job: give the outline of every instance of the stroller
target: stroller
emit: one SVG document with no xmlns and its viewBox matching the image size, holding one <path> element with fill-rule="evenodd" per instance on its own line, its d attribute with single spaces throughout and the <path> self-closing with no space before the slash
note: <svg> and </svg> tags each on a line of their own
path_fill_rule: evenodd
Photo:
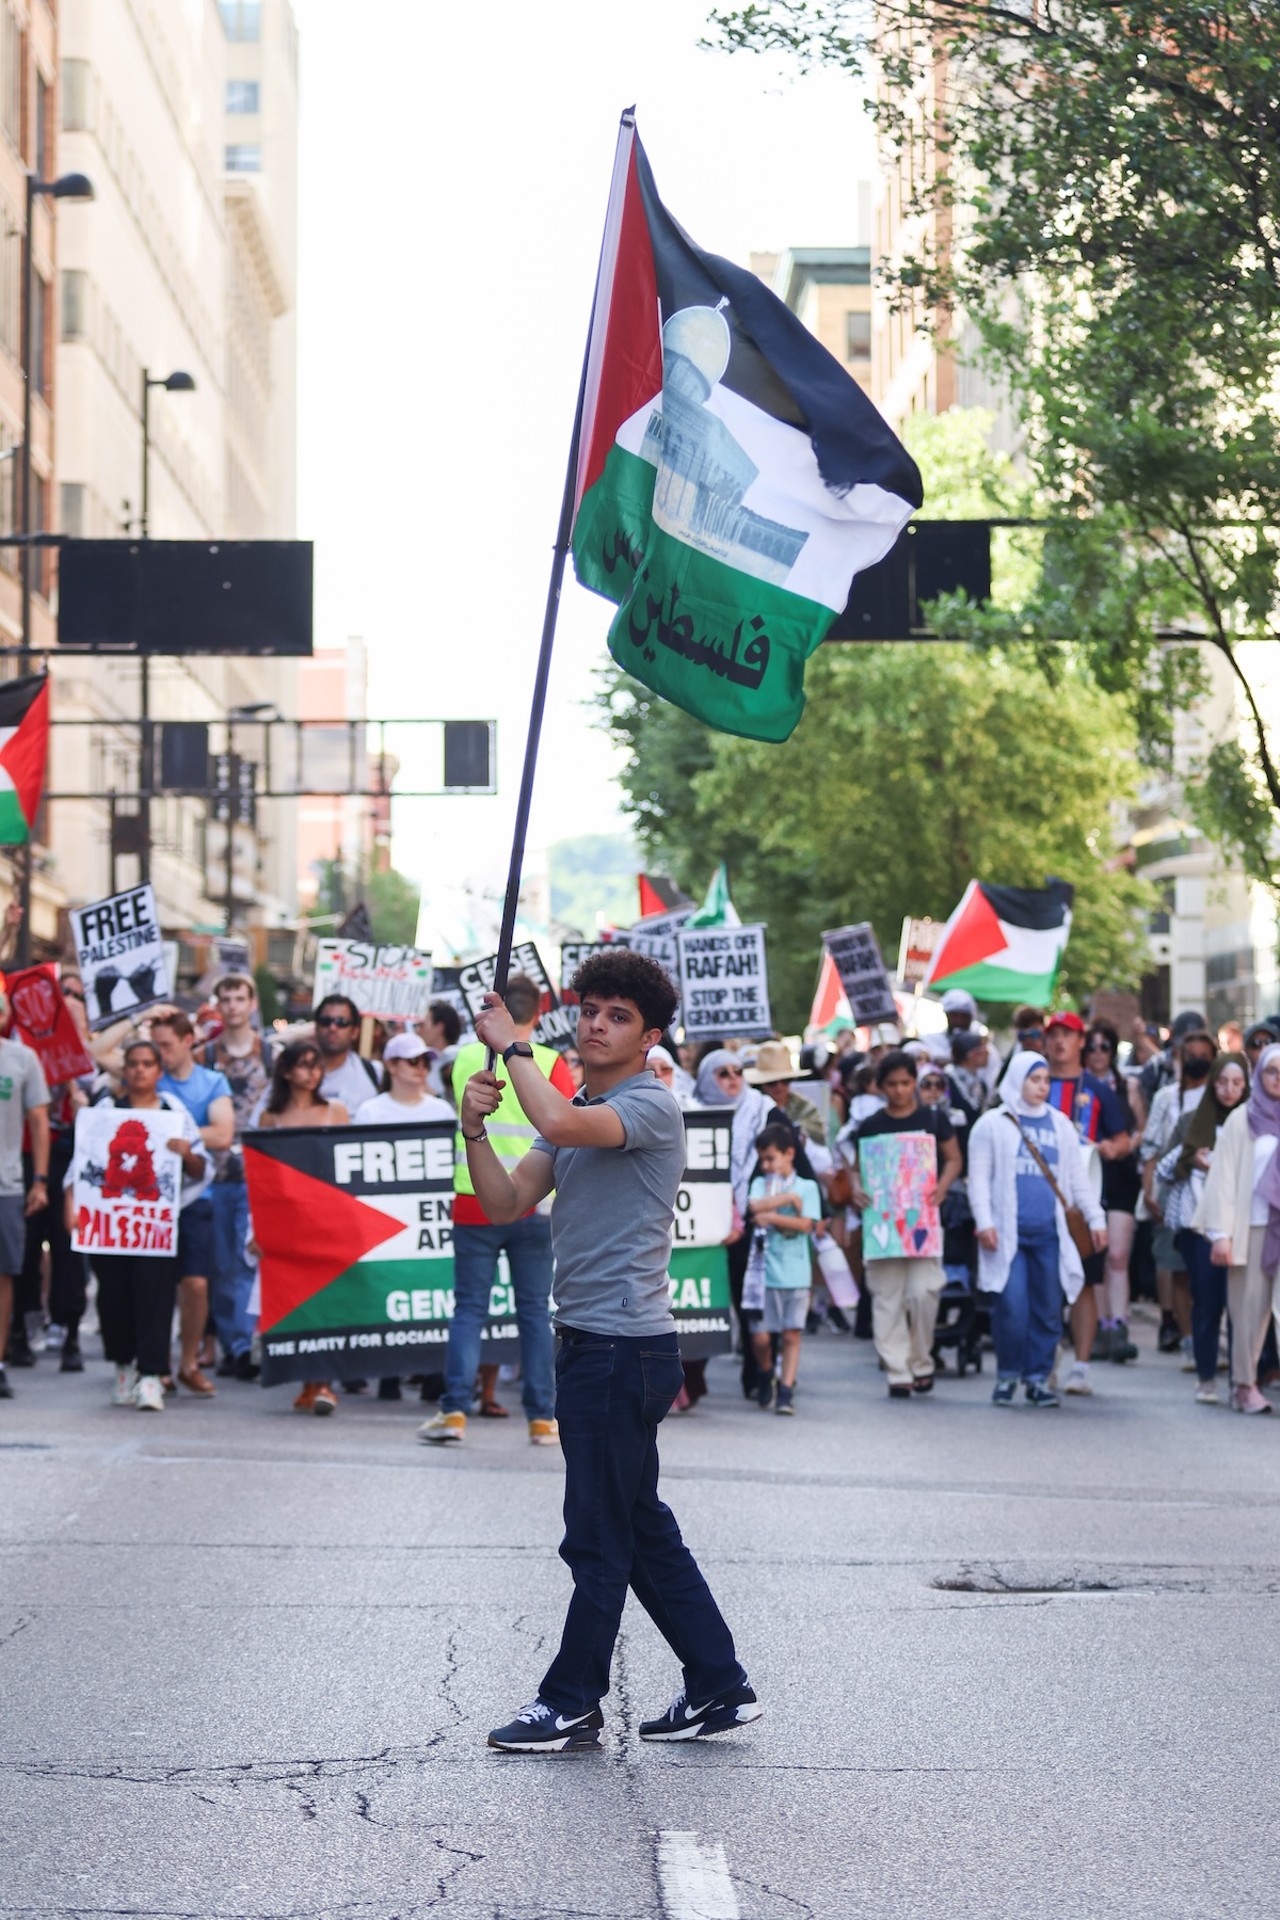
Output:
<svg viewBox="0 0 1280 1920">
<path fill-rule="evenodd" d="M 974 1222 L 965 1193 L 954 1188 L 945 1197 L 942 1208 L 944 1286 L 940 1294 L 933 1346 L 934 1357 L 942 1366 L 944 1353 L 954 1351 L 954 1371 L 961 1377 L 970 1369 L 980 1374 L 982 1370 L 982 1343 L 990 1334 L 990 1307 L 976 1287 L 976 1244 Z"/>
</svg>

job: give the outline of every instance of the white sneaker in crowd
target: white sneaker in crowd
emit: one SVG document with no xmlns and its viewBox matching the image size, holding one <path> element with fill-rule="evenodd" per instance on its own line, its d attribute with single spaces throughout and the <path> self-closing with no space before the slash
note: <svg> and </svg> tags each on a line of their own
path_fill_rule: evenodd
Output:
<svg viewBox="0 0 1280 1920">
<path fill-rule="evenodd" d="M 134 1406 L 136 1402 L 136 1390 L 138 1382 L 136 1367 L 132 1363 L 125 1367 L 117 1367 L 115 1381 L 111 1396 L 111 1404 L 117 1406 Z"/>
<path fill-rule="evenodd" d="M 135 1392 L 134 1403 L 139 1410 L 163 1411 L 165 1406 L 164 1393 L 159 1376 L 141 1376 L 138 1380 Z"/>
<path fill-rule="evenodd" d="M 1093 1389 L 1087 1364 L 1077 1360 L 1071 1366 L 1068 1372 L 1062 1389 L 1065 1394 L 1076 1395 L 1092 1395 Z"/>
</svg>

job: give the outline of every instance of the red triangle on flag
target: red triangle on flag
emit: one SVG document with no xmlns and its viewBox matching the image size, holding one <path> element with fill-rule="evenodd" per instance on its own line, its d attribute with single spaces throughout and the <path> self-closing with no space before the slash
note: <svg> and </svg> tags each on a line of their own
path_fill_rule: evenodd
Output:
<svg viewBox="0 0 1280 1920">
<path fill-rule="evenodd" d="M 1005 949 L 1007 940 L 995 911 L 983 892 L 980 884 L 975 882 L 954 917 L 933 960 L 927 984 L 931 986 L 944 982 L 946 978 L 988 960 Z"/>
<path fill-rule="evenodd" d="M 620 426 L 643 406 L 661 393 L 663 382 L 661 315 L 652 245 L 637 173 L 634 146 L 626 143 L 625 170 L 617 220 L 607 224 L 598 277 L 592 327 L 592 345 L 584 391 L 575 503 L 575 514 L 584 494 L 601 475 Z"/>
<path fill-rule="evenodd" d="M 824 950 L 818 983 L 808 1023 L 811 1028 L 825 1029 L 841 1013 L 852 1019 L 851 1010 L 837 969 L 830 953 Z"/>
<path fill-rule="evenodd" d="M 379 1211 L 359 1198 L 251 1147 L 245 1152 L 255 1236 L 262 1253 L 262 1299 L 259 1327 L 266 1332 L 379 1245 L 403 1231 L 404 1221 Z"/>
<path fill-rule="evenodd" d="M 14 733 L 0 751 L 0 764 L 13 782 L 21 812 L 29 828 L 34 821 L 44 784 L 49 734 L 49 698 L 47 677 L 20 720 Z"/>
</svg>

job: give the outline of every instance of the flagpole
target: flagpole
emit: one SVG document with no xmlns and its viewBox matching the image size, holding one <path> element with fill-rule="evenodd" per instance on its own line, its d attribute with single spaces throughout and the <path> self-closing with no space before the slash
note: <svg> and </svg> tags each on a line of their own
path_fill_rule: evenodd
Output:
<svg viewBox="0 0 1280 1920">
<path fill-rule="evenodd" d="M 578 389 L 571 440 L 548 587 L 528 727 L 492 990 L 501 996 L 506 993 L 542 725 L 544 715 L 560 598 L 571 541 L 587 384 L 597 317 L 605 246 L 603 238 Z M 634 106 L 621 116 L 620 143 L 634 126 Z"/>
</svg>

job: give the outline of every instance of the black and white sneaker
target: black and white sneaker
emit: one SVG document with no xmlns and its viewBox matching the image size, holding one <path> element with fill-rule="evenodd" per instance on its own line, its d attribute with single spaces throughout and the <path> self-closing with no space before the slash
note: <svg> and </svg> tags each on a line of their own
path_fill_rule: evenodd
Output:
<svg viewBox="0 0 1280 1920">
<path fill-rule="evenodd" d="M 658 1718 L 640 1723 L 639 1734 L 642 1739 L 658 1741 L 683 1741 L 734 1729 L 758 1720 L 763 1712 L 750 1685 L 744 1683 L 719 1694 L 703 1704 L 692 1703 L 683 1689 L 672 1701 L 664 1714 Z"/>
<path fill-rule="evenodd" d="M 601 1752 L 600 1732 L 603 1727 L 603 1716 L 598 1706 L 584 1715 L 565 1717 L 538 1698 L 522 1709 L 511 1723 L 490 1732 L 487 1745 L 503 1751 L 561 1753 Z"/>
</svg>

